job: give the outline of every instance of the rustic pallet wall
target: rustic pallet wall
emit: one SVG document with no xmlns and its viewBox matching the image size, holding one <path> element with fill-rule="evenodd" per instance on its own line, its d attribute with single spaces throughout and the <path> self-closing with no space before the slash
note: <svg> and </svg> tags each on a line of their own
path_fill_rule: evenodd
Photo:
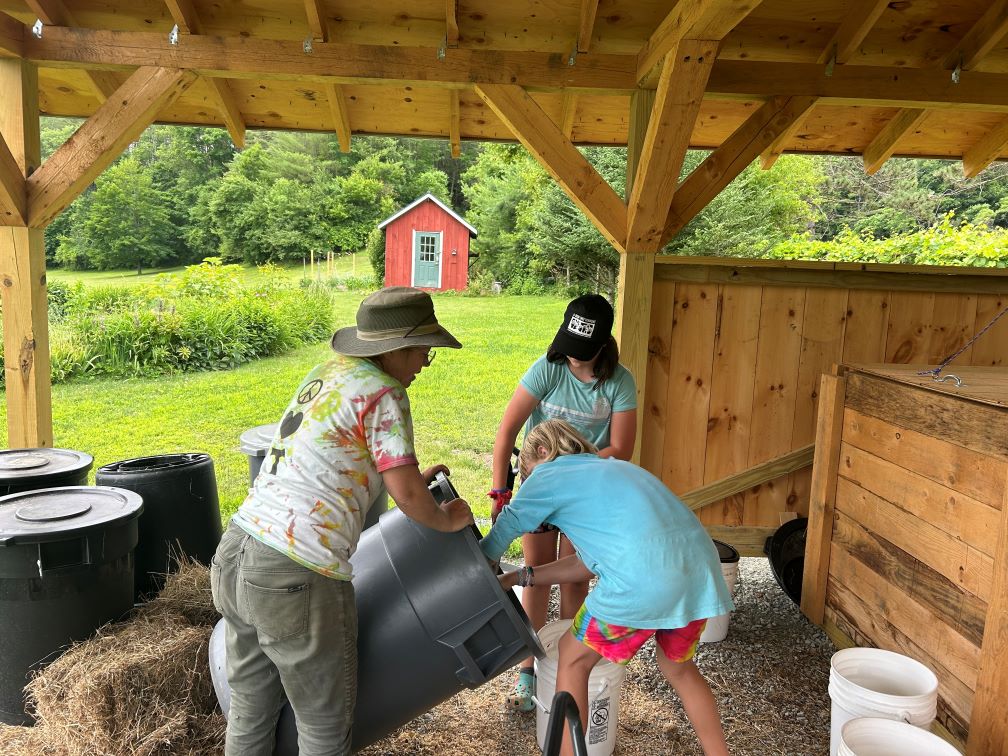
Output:
<svg viewBox="0 0 1008 756">
<path fill-rule="evenodd" d="M 641 464 L 679 493 L 687 492 L 814 442 L 820 375 L 839 362 L 891 362 L 936 364 L 965 343 L 1008 303 L 1008 275 L 1003 271 L 819 263 L 659 258 L 655 267 L 646 385 L 642 409 Z M 779 527 L 783 511 L 807 514 L 812 469 L 794 472 L 702 508 L 697 515 L 709 527 Z M 1008 315 L 956 360 L 955 365 L 1007 365 Z"/>
<path fill-rule="evenodd" d="M 939 676 L 939 722 L 954 739 L 967 743 L 971 721 L 983 721 L 983 737 L 1003 738 L 1008 731 L 990 715 L 974 718 L 984 673 L 996 683 L 986 685 L 984 706 L 1003 710 L 1005 675 L 1003 649 L 1004 602 L 998 598 L 997 580 L 1004 581 L 1008 463 L 1008 369 L 991 371 L 986 378 L 1006 401 L 1000 406 L 915 386 L 853 367 L 842 376 L 826 375 L 821 385 L 825 405 L 820 420 L 801 609 L 814 621 L 825 626 L 841 646 L 847 642 L 892 650 L 920 660 Z M 967 377 L 963 394 L 982 383 L 978 376 Z M 971 742 L 970 754 L 992 752 Z"/>
</svg>

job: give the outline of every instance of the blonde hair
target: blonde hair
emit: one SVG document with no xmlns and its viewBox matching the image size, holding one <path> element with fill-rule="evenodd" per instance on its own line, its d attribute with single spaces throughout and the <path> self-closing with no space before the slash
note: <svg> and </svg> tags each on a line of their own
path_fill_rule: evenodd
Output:
<svg viewBox="0 0 1008 756">
<path fill-rule="evenodd" d="M 597 453 L 598 449 L 567 422 L 559 419 L 552 419 L 540 423 L 527 433 L 519 457 L 519 468 L 523 478 L 528 476 L 530 463 L 538 461 L 552 461 L 559 456 L 586 453 Z M 539 447 L 545 448 L 545 456 L 540 456 Z"/>
</svg>

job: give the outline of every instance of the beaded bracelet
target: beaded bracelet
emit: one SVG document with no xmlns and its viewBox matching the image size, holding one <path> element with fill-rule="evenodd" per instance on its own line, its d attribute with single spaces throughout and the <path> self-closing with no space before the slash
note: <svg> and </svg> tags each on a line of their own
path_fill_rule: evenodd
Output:
<svg viewBox="0 0 1008 756">
<path fill-rule="evenodd" d="M 517 585 L 521 587 L 530 587 L 534 585 L 534 568 L 530 566 L 523 566 L 518 569 L 517 580 Z"/>
</svg>

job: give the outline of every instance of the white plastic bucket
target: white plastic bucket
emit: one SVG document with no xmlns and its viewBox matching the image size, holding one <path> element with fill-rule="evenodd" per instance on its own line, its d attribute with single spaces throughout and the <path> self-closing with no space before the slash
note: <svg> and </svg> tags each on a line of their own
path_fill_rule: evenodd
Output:
<svg viewBox="0 0 1008 756">
<path fill-rule="evenodd" d="M 933 672 L 924 665 L 908 657 L 886 650 L 870 648 L 849 648 L 837 652 L 832 656 L 828 690 L 831 700 L 831 722 L 830 755 L 837 756 L 843 727 L 851 719 L 866 717 L 902 721 L 919 728 L 928 728 L 936 716 L 938 681 Z"/>
<path fill-rule="evenodd" d="M 739 554 L 732 546 L 715 540 L 714 543 L 718 551 L 723 576 L 730 594 L 734 597 L 738 574 Z M 724 640 L 728 633 L 730 618 L 730 612 L 709 619 L 705 628 L 699 639 L 699 643 L 718 642 Z"/>
<path fill-rule="evenodd" d="M 611 756 L 615 748 L 621 687 L 626 671 L 624 666 L 602 659 L 596 665 L 590 674 L 588 688 L 588 723 L 585 739 L 588 756 Z M 558 662 L 558 647 L 560 639 L 570 629 L 571 619 L 548 623 L 539 632 L 540 641 L 546 653 L 545 657 L 535 660 L 536 676 L 536 736 L 540 751 L 544 747 L 551 706 L 555 691 Z"/>
<path fill-rule="evenodd" d="M 837 756 L 960 756 L 958 749 L 927 730 L 905 723 L 886 719 L 872 718 L 857 718 L 843 725 Z"/>
</svg>

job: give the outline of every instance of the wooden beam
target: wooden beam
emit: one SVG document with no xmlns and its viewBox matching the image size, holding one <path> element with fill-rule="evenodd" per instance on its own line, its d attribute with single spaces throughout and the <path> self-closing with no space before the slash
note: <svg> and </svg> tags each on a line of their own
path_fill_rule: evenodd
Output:
<svg viewBox="0 0 1008 756">
<path fill-rule="evenodd" d="M 323 6 L 321 0 L 304 0 L 306 16 L 312 39 L 317 42 L 326 42 L 329 38 L 326 22 L 325 11 Z"/>
<path fill-rule="evenodd" d="M 807 112 L 815 102 L 815 97 L 772 97 L 743 123 L 682 182 L 675 194 L 661 241 L 662 246 L 689 222 L 729 183 L 736 177 L 781 133 Z"/>
<path fill-rule="evenodd" d="M 348 109 L 342 87 L 335 84 L 328 84 L 326 90 L 330 109 L 334 123 L 334 130 L 338 139 L 341 152 L 346 153 L 350 152 L 351 129 Z"/>
<path fill-rule="evenodd" d="M 612 245 L 620 252 L 625 251 L 626 227 L 626 206 L 609 184 L 598 173 L 582 154 L 568 141 L 549 117 L 521 87 L 514 85 L 480 84 L 475 87 L 477 93 L 529 151 L 552 176 L 569 197 Z"/>
<path fill-rule="evenodd" d="M 684 39 L 720 40 L 749 14 L 762 0 L 679 0 L 638 52 L 636 70 L 636 81 L 642 81 L 660 61 Z"/>
<path fill-rule="evenodd" d="M 25 0 L 28 6 L 46 26 L 78 26 L 77 20 L 61 0 Z M 86 75 L 91 83 L 94 91 L 100 102 L 104 102 L 119 86 L 118 80 L 115 76 L 103 71 L 87 71 Z"/>
<path fill-rule="evenodd" d="M 578 53 L 589 53 L 598 5 L 598 0 L 581 0 L 580 7 L 580 12 L 579 29 L 576 48 Z"/>
<path fill-rule="evenodd" d="M 846 12 L 841 23 L 819 57 L 817 63 L 825 64 L 832 60 L 837 64 L 847 63 L 854 55 L 884 10 L 888 7 L 890 0 L 860 0 L 855 7 Z"/>
<path fill-rule="evenodd" d="M 449 130 L 451 154 L 453 158 L 458 159 L 461 153 L 460 140 L 460 109 L 459 94 L 457 90 L 452 90 L 449 92 L 450 104 L 450 117 Z"/>
<path fill-rule="evenodd" d="M 974 146 L 967 150 L 963 157 L 963 173 L 966 178 L 973 178 L 994 161 L 1003 152 L 1008 148 L 1008 118 L 1005 118 L 995 127 L 984 135 Z"/>
<path fill-rule="evenodd" d="M 175 100 L 197 78 L 192 72 L 152 67 L 141 67 L 127 80 L 113 98 L 105 103 L 36 171 L 28 178 L 29 226 L 44 227 L 67 206 L 133 141 L 152 123 L 161 109 Z"/>
<path fill-rule="evenodd" d="M 221 116 L 235 146 L 242 149 L 245 145 L 246 124 L 236 101 L 234 94 L 226 80 L 207 77 L 205 80 L 215 100 L 215 105 Z"/>
<path fill-rule="evenodd" d="M 955 47 L 943 60 L 942 67 L 947 70 L 954 70 L 958 65 L 964 70 L 971 70 L 984 57 L 1001 43 L 1008 32 L 1008 0 L 994 0 L 984 14 L 969 30 Z"/>
<path fill-rule="evenodd" d="M 23 54 L 23 40 L 25 31 L 25 27 L 10 17 L 0 13 L 0 57 L 21 57 Z"/>
<path fill-rule="evenodd" d="M 776 532 L 777 528 L 771 527 L 703 525 L 711 539 L 731 545 L 742 557 L 766 557 L 764 550 L 766 540 Z"/>
<path fill-rule="evenodd" d="M 560 124 L 561 131 L 567 139 L 571 140 L 573 131 L 573 126 L 577 111 L 577 95 L 572 92 L 564 91 L 562 98 L 561 123 Z"/>
<path fill-rule="evenodd" d="M 51 401 L 50 357 L 49 352 L 44 239 L 42 230 L 18 225 L 0 225 L 0 296 L 2 300 L 5 385 L 7 413 L 8 443 L 11 448 L 51 447 L 53 443 Z M 0 110 L 0 135 L 21 177 L 35 170 L 41 161 L 40 149 L 37 70 L 35 66 L 18 59 L 0 59 L 0 92 L 4 93 L 3 106 Z"/>
<path fill-rule="evenodd" d="M 820 380 L 819 405 L 809 507 L 809 520 L 806 538 L 806 556 L 804 564 L 801 603 L 801 611 L 815 624 L 822 625 L 824 618 L 830 547 L 832 537 L 837 477 L 840 460 L 840 446 L 843 423 L 843 411 L 845 396 L 845 379 L 835 374 L 824 374 Z"/>
<path fill-rule="evenodd" d="M 692 510 L 697 510 L 728 497 L 800 469 L 810 466 L 813 462 L 814 445 L 810 444 L 755 466 L 746 470 L 726 477 L 680 495 L 680 499 Z"/>
<path fill-rule="evenodd" d="M 1008 476 L 1006 476 L 1004 501 L 1001 509 L 1000 530 L 994 561 L 995 571 L 981 649 L 979 677 L 977 681 L 966 754 L 977 756 L 1008 752 L 1008 709 L 1005 705 L 1005 698 L 1008 694 Z"/>
<path fill-rule="evenodd" d="M 24 56 L 43 67 L 127 71 L 144 64 L 189 69 L 203 75 L 251 80 L 293 80 L 318 83 L 389 83 L 433 87 L 467 88 L 476 83 L 518 84 L 531 91 L 562 91 L 629 95 L 637 88 L 635 56 L 591 53 L 570 67 L 558 54 L 459 48 L 443 60 L 437 60 L 437 49 L 318 42 L 310 56 L 304 54 L 301 42 L 234 37 L 194 36 L 178 47 L 170 45 L 164 35 L 145 32 L 114 32 L 54 27 L 46 30 L 41 40 L 29 35 L 24 39 Z M 957 85 L 930 69 L 876 66 L 837 66 L 831 77 L 824 77 L 822 65 L 721 59 L 716 62 L 708 84 L 707 97 L 815 96 L 828 102 L 895 107 L 924 107 L 1008 113 L 1008 74 L 973 71 Z"/>
<path fill-rule="evenodd" d="M 0 134 L 0 225 L 25 225 L 27 221 L 27 198 L 25 177 L 21 170 L 19 163 L 10 150 L 2 134 Z"/>
<path fill-rule="evenodd" d="M 192 35 L 202 34 L 203 30 L 197 13 L 192 3 L 192 0 L 165 0 L 165 3 L 169 10 L 176 25 L 178 25 L 180 31 Z"/>
<path fill-rule="evenodd" d="M 893 118 L 888 121 L 879 133 L 869 144 L 863 152 L 863 162 L 866 172 L 871 175 L 878 171 L 895 151 L 898 141 L 904 136 L 918 127 L 927 115 L 927 109 L 902 109 Z"/>
<path fill-rule="evenodd" d="M 660 78 L 643 145 L 639 171 L 633 184 L 628 205 L 628 227 L 627 250 L 657 253 L 671 202 L 679 182 L 679 176 L 704 94 L 706 83 L 717 53 L 717 42 L 686 40 L 665 57 Z"/>
<path fill-rule="evenodd" d="M 446 46 L 450 48 L 458 48 L 460 35 L 458 23 L 458 0 L 446 0 Z"/>
</svg>

